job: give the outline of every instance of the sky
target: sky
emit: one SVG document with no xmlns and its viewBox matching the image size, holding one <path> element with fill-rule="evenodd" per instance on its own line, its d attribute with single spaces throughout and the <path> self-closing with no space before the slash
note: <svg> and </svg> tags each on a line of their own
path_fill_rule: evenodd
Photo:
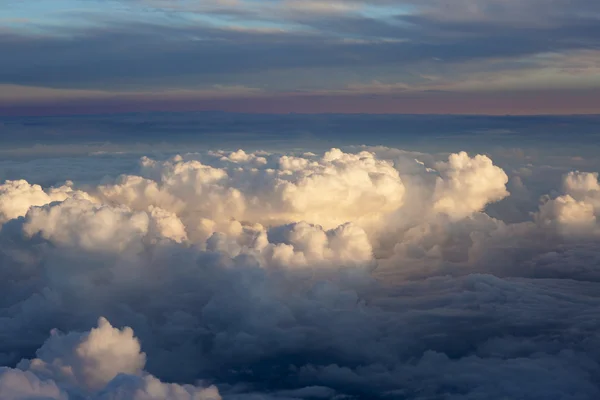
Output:
<svg viewBox="0 0 600 400">
<path fill-rule="evenodd" d="M 49 115 L 115 112 L 213 110 L 259 113 L 301 113 L 514 114 L 600 114 L 600 3 L 594 0 L 419 0 L 260 0 L 3 0 L 0 5 L 0 115 Z"/>
<path fill-rule="evenodd" d="M 600 1 L 591 0 L 0 0 L 0 400 L 600 400 L 600 57 Z"/>
</svg>

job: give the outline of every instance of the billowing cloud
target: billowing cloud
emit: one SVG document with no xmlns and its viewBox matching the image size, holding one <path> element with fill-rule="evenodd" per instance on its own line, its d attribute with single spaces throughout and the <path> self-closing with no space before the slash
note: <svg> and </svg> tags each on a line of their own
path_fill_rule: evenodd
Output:
<svg viewBox="0 0 600 400">
<path fill-rule="evenodd" d="M 248 155 L 242 151 L 212 154 L 214 166 L 208 165 L 196 160 L 183 160 L 180 156 L 166 162 L 157 162 L 147 158 L 142 160 L 141 176 L 122 176 L 117 183 L 99 187 L 98 196 L 109 203 L 124 204 L 136 210 L 145 210 L 152 205 L 175 213 L 183 219 L 192 236 L 204 238 L 213 232 L 213 226 L 229 224 L 231 219 L 269 225 L 305 221 L 330 229 L 348 222 L 359 222 L 367 224 L 402 206 L 405 189 L 398 172 L 390 162 L 378 159 L 371 153 L 348 154 L 334 148 L 321 158 L 290 156 L 285 155 L 266 158 L 262 156 Z"/>
<path fill-rule="evenodd" d="M 552 170 L 560 187 L 532 203 L 533 213 L 517 223 L 502 219 L 502 204 L 529 200 L 527 173 L 502 169 L 490 157 L 462 152 L 444 156 L 379 147 L 348 151 L 332 149 L 322 154 L 236 151 L 214 151 L 170 157 L 141 158 L 137 172 L 45 188 L 26 181 L 6 181 L 1 189 L 0 272 L 0 392 L 8 400 L 152 400 L 319 399 L 450 398 L 590 399 L 600 397 L 599 292 L 598 174 Z M 497 205 L 497 218 L 486 212 Z"/>
<path fill-rule="evenodd" d="M 85 193 L 81 192 L 74 192 L 68 183 L 58 188 L 53 188 L 47 192 L 42 189 L 42 187 L 36 184 L 31 185 L 26 180 L 19 180 L 17 181 L 7 181 L 0 186 L 0 223 L 25 215 L 30 207 L 44 205 L 56 201 L 62 201 L 72 196 L 87 197 Z"/>
<path fill-rule="evenodd" d="M 481 211 L 487 204 L 501 200 L 509 194 L 506 189 L 508 178 L 502 169 L 493 165 L 492 160 L 485 156 L 479 155 L 471 159 L 466 152 L 450 155 L 448 163 L 438 163 L 437 168 L 442 176 L 436 181 L 434 209 L 439 212 L 443 212 L 455 218 L 461 218 L 474 212 Z"/>
<path fill-rule="evenodd" d="M 112 327 L 105 318 L 99 318 L 98 327 L 93 329 L 86 335 L 79 335 L 75 334 L 63 335 L 58 332 L 53 332 L 51 336 L 37 352 L 37 358 L 23 361 L 17 366 L 21 369 L 31 371 L 37 375 L 59 381 L 64 381 L 68 385 L 93 390 L 101 389 L 120 373 L 135 375 L 139 374 L 145 364 L 145 354 L 140 352 L 139 342 L 133 337 L 133 332 L 129 327 L 121 331 Z"/>
<path fill-rule="evenodd" d="M 561 228 L 574 230 L 575 234 L 578 230 L 581 234 L 589 230 L 596 230 L 597 216 L 600 216 L 600 186 L 597 173 L 583 173 L 578 172 L 571 172 L 564 177 L 563 187 L 565 194 L 559 196 L 554 199 L 547 198 L 540 208 L 540 212 L 537 216 L 539 221 L 543 224 L 547 224 L 557 223 Z"/>
<path fill-rule="evenodd" d="M 164 383 L 143 371 L 146 359 L 144 353 L 140 352 L 140 343 L 133 335 L 133 331 L 127 327 L 121 330 L 113 327 L 106 319 L 101 317 L 98 322 L 98 326 L 85 333 L 70 333 L 66 335 L 53 331 L 51 336 L 37 352 L 37 358 L 30 360 L 22 360 L 15 369 L 3 368 L 0 372 L 0 390 L 6 400 L 87 398 L 96 400 L 123 400 L 127 399 L 140 400 L 162 399 L 185 400 L 189 399 L 208 400 L 221 400 L 218 391 L 215 387 L 202 388 L 189 385 L 183 385 Z"/>
</svg>

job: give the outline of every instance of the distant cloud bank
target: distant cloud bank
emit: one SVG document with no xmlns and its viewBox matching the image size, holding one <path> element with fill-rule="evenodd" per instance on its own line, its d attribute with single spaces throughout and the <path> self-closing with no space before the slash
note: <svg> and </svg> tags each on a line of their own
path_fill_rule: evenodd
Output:
<svg viewBox="0 0 600 400">
<path fill-rule="evenodd" d="M 217 109 L 227 111 L 273 112 L 351 112 L 497 114 L 565 114 L 600 113 L 600 57 L 597 44 L 600 24 L 600 9 L 596 0 L 531 0 L 526 2 L 493 0 L 429 1 L 397 0 L 301 1 L 279 0 L 268 1 L 116 0 L 97 2 L 32 0 L 5 4 L 0 22 L 0 115 L 51 113 L 74 113 L 115 110 L 190 110 Z"/>
</svg>

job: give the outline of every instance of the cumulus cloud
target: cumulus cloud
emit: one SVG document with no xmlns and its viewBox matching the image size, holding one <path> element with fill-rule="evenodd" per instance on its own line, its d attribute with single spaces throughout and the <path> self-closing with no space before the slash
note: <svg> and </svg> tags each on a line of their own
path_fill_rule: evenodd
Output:
<svg viewBox="0 0 600 400">
<path fill-rule="evenodd" d="M 434 209 L 447 214 L 453 218 L 461 218 L 474 212 L 481 211 L 487 204 L 500 200 L 509 195 L 506 189 L 508 178 L 506 174 L 501 168 L 494 166 L 492 160 L 486 156 L 478 155 L 472 159 L 465 151 L 457 154 L 451 154 L 447 162 L 440 162 L 436 166 L 441 175 L 436 181 Z"/>
<path fill-rule="evenodd" d="M 526 221 L 512 222 L 485 213 L 493 203 L 513 201 L 507 189 L 510 176 L 487 156 L 459 153 L 443 156 L 376 147 L 349 153 L 334 148 L 322 155 L 285 153 L 213 151 L 161 159 L 141 158 L 139 171 L 93 184 L 73 182 L 52 189 L 23 181 L 7 181 L 0 189 L 0 292 L 0 397 L 10 400 L 53 399 L 119 400 L 198 399 L 306 399 L 451 398 L 591 399 L 600 396 L 600 328 L 598 202 L 600 192 L 597 173 L 571 172 L 562 177 L 562 190 L 543 197 L 537 210 Z M 527 192 L 526 183 L 520 179 L 515 188 Z"/>
<path fill-rule="evenodd" d="M 41 206 L 56 201 L 62 201 L 70 197 L 79 196 L 77 197 L 90 198 L 86 193 L 75 191 L 71 188 L 72 183 L 68 182 L 63 186 L 45 191 L 38 184 L 30 184 L 24 180 L 19 180 L 15 181 L 7 181 L 0 186 L 0 224 L 12 219 L 23 216 L 33 206 Z"/>
<path fill-rule="evenodd" d="M 32 373 L 2 367 L 0 370 L 0 388 L 4 397 L 8 400 L 22 400 L 26 399 L 37 400 L 68 400 L 68 394 L 59 388 L 56 383 L 50 380 L 42 380 Z"/>
<path fill-rule="evenodd" d="M 600 213 L 600 184 L 598 178 L 598 173 L 581 172 L 577 171 L 568 173 L 564 179 L 563 187 L 566 194 L 571 196 L 577 200 L 585 202 L 593 206 L 596 214 Z"/>
<path fill-rule="evenodd" d="M 588 234 L 597 228 L 597 217 L 600 216 L 600 186 L 597 173 L 584 173 L 576 171 L 568 173 L 564 178 L 563 183 L 563 189 L 565 193 L 553 199 L 548 197 L 544 198 L 538 214 L 536 216 L 538 221 L 545 226 L 554 225 L 563 230 L 567 230 L 572 234 Z"/>
<path fill-rule="evenodd" d="M 102 400 L 132 399 L 141 400 L 167 399 L 180 400 L 221 400 L 218 391 L 214 386 L 206 388 L 168 383 L 164 383 L 143 371 L 147 355 L 140 351 L 140 344 L 130 327 L 120 330 L 114 327 L 102 316 L 98 321 L 98 327 L 84 333 L 73 332 L 66 335 L 54 330 L 51 336 L 36 353 L 37 358 L 19 362 L 16 369 L 4 368 L 0 371 L 0 391 L 7 400 L 84 398 Z"/>
<path fill-rule="evenodd" d="M 592 205 L 582 201 L 578 201 L 569 195 L 563 195 L 553 200 L 549 200 L 540 207 L 540 211 L 538 215 L 539 221 L 543 224 L 550 224 L 554 222 L 566 226 L 577 225 L 582 227 L 595 225 L 595 220 L 594 209 Z"/>
<path fill-rule="evenodd" d="M 115 328 L 104 318 L 99 318 L 98 327 L 83 335 L 72 334 L 64 335 L 54 331 L 51 336 L 37 352 L 37 359 L 20 361 L 18 368 L 36 373 L 36 375 L 59 381 L 64 381 L 71 385 L 91 390 L 97 390 L 103 387 L 117 375 L 121 373 L 135 375 L 139 374 L 145 364 L 145 354 L 140 352 L 140 345 L 129 327 L 121 331 Z"/>
<path fill-rule="evenodd" d="M 212 165 L 196 160 L 184 160 L 180 156 L 164 162 L 143 158 L 141 168 L 141 176 L 127 175 L 120 178 L 118 182 L 98 187 L 98 196 L 108 203 L 126 205 L 135 210 L 145 211 L 152 205 L 175 213 L 184 221 L 192 240 L 204 240 L 216 231 L 225 229 L 231 219 L 267 225 L 292 223 L 302 221 L 320 225 L 329 230 L 347 222 L 366 224 L 374 222 L 402 205 L 405 188 L 398 172 L 390 161 L 378 159 L 373 153 L 364 151 L 357 154 L 344 153 L 338 149 L 333 149 L 319 158 L 282 155 L 273 157 L 270 164 L 263 155 L 247 154 L 241 150 L 233 153 L 212 152 Z"/>
</svg>

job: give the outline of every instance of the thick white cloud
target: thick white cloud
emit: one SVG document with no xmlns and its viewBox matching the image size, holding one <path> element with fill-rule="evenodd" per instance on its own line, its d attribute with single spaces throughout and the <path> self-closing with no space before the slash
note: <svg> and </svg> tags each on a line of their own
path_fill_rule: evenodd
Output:
<svg viewBox="0 0 600 400">
<path fill-rule="evenodd" d="M 553 225 L 563 232 L 573 234 L 588 234 L 597 229 L 597 218 L 600 217 L 600 186 L 597 173 L 570 172 L 564 177 L 563 184 L 563 189 L 565 193 L 553 199 L 545 197 L 536 216 L 537 221 L 547 227 Z"/>
<path fill-rule="evenodd" d="M 600 184 L 598 180 L 598 173 L 580 172 L 569 172 L 564 179 L 564 186 L 565 192 L 577 197 L 582 197 L 600 195 Z"/>
<path fill-rule="evenodd" d="M 440 162 L 435 165 L 441 176 L 437 179 L 434 196 L 434 210 L 444 213 L 455 219 L 460 219 L 474 212 L 481 211 L 488 204 L 502 199 L 509 195 L 506 189 L 508 178 L 506 174 L 501 168 L 494 166 L 492 160 L 486 156 L 478 155 L 471 159 L 466 152 L 450 155 L 448 162 Z"/>
<path fill-rule="evenodd" d="M 53 332 L 51 336 L 37 352 L 37 358 L 20 362 L 17 368 L 33 372 L 39 376 L 91 391 L 99 390 L 119 374 L 139 375 L 145 364 L 145 354 L 140 352 L 140 342 L 133 336 L 133 332 L 129 327 L 122 330 L 115 328 L 104 318 L 99 318 L 98 327 L 92 329 L 89 333 L 64 335 L 59 332 Z"/>
<path fill-rule="evenodd" d="M 565 192 L 577 200 L 593 206 L 595 215 L 600 215 L 600 183 L 598 179 L 598 173 L 580 172 L 570 172 L 564 179 L 563 187 Z"/>
<path fill-rule="evenodd" d="M 542 224 L 547 225 L 555 222 L 559 224 L 568 226 L 575 225 L 583 228 L 593 226 L 596 220 L 594 213 L 594 206 L 584 201 L 578 201 L 569 195 L 564 195 L 548 201 L 540 206 L 540 211 L 538 215 L 538 219 Z"/>
<path fill-rule="evenodd" d="M 312 225 L 304 222 L 281 226 L 268 231 L 260 225 L 242 227 L 241 225 L 232 227 L 230 234 L 214 233 L 207 241 L 207 250 L 212 251 L 220 251 L 234 257 L 244 254 L 252 255 L 264 265 L 286 268 L 320 266 L 326 268 L 330 266 L 366 266 L 373 261 L 372 247 L 364 230 L 352 224 L 346 224 L 331 230 L 326 231 L 319 226 Z"/>
<path fill-rule="evenodd" d="M 114 207 L 95 204 L 87 200 L 73 199 L 68 199 L 63 202 L 31 209 L 26 215 L 23 226 L 23 232 L 30 237 L 39 234 L 44 238 L 54 243 L 66 246 L 76 246 L 87 250 L 110 251 L 118 252 L 132 246 L 141 245 L 142 239 L 157 240 L 164 238 L 180 242 L 185 239 L 185 229 L 181 222 L 174 214 L 152 206 L 149 212 L 133 212 L 124 206 Z"/>
<path fill-rule="evenodd" d="M 89 199 L 89 196 L 83 192 L 73 190 L 70 182 L 63 186 L 45 191 L 38 184 L 30 184 L 24 180 L 18 180 L 16 181 L 7 181 L 0 186 L 0 224 L 12 219 L 23 216 L 26 214 L 30 207 L 44 205 L 56 201 L 63 201 L 68 198 L 75 196 Z"/>
<path fill-rule="evenodd" d="M 531 200 L 534 214 L 519 223 L 486 214 L 496 202 L 512 204 L 507 188 L 509 174 L 521 202 L 531 198 L 526 180 L 495 165 L 489 157 L 456 153 L 447 158 L 381 147 L 353 153 L 333 149 L 322 156 L 218 151 L 172 157 L 166 161 L 143 158 L 138 172 L 90 186 L 71 183 L 49 190 L 21 181 L 6 182 L 0 192 L 2 227 L 0 235 L 0 366 L 0 398 L 10 400 L 163 400 L 369 398 L 458 398 L 588 399 L 600 397 L 599 287 L 598 174 L 574 172 L 563 177 L 562 192 Z"/>
<path fill-rule="evenodd" d="M 215 167 L 194 160 L 184 161 L 180 156 L 164 162 L 158 162 L 147 158 L 142 160 L 142 176 L 122 176 L 117 184 L 100 186 L 98 195 L 110 203 L 124 204 L 136 210 L 146 210 L 151 206 L 157 206 L 177 214 L 185 223 L 192 239 L 205 239 L 232 219 L 266 225 L 291 223 L 302 221 L 321 225 L 327 230 L 348 222 L 365 223 L 376 221 L 384 215 L 402 206 L 405 189 L 398 172 L 389 161 L 377 159 L 373 153 L 365 152 L 350 155 L 334 148 L 318 160 L 310 157 L 282 156 L 274 159 L 271 166 L 264 157 L 239 151 L 232 153 L 212 153 L 219 165 Z"/>
<path fill-rule="evenodd" d="M 159 400 L 163 399 L 176 400 L 221 400 L 218 390 L 213 386 L 205 388 L 188 385 L 165 383 L 143 371 L 147 356 L 141 350 L 140 345 L 131 328 L 126 327 L 121 330 L 113 327 L 106 319 L 101 317 L 98 321 L 98 327 L 84 333 L 73 332 L 66 335 L 55 331 L 37 352 L 37 358 L 30 360 L 21 360 L 16 369 L 0 368 L 0 393 L 3 399 L 10 400 L 53 399 L 60 400 L 72 398 L 83 398 L 91 400 Z"/>
</svg>

